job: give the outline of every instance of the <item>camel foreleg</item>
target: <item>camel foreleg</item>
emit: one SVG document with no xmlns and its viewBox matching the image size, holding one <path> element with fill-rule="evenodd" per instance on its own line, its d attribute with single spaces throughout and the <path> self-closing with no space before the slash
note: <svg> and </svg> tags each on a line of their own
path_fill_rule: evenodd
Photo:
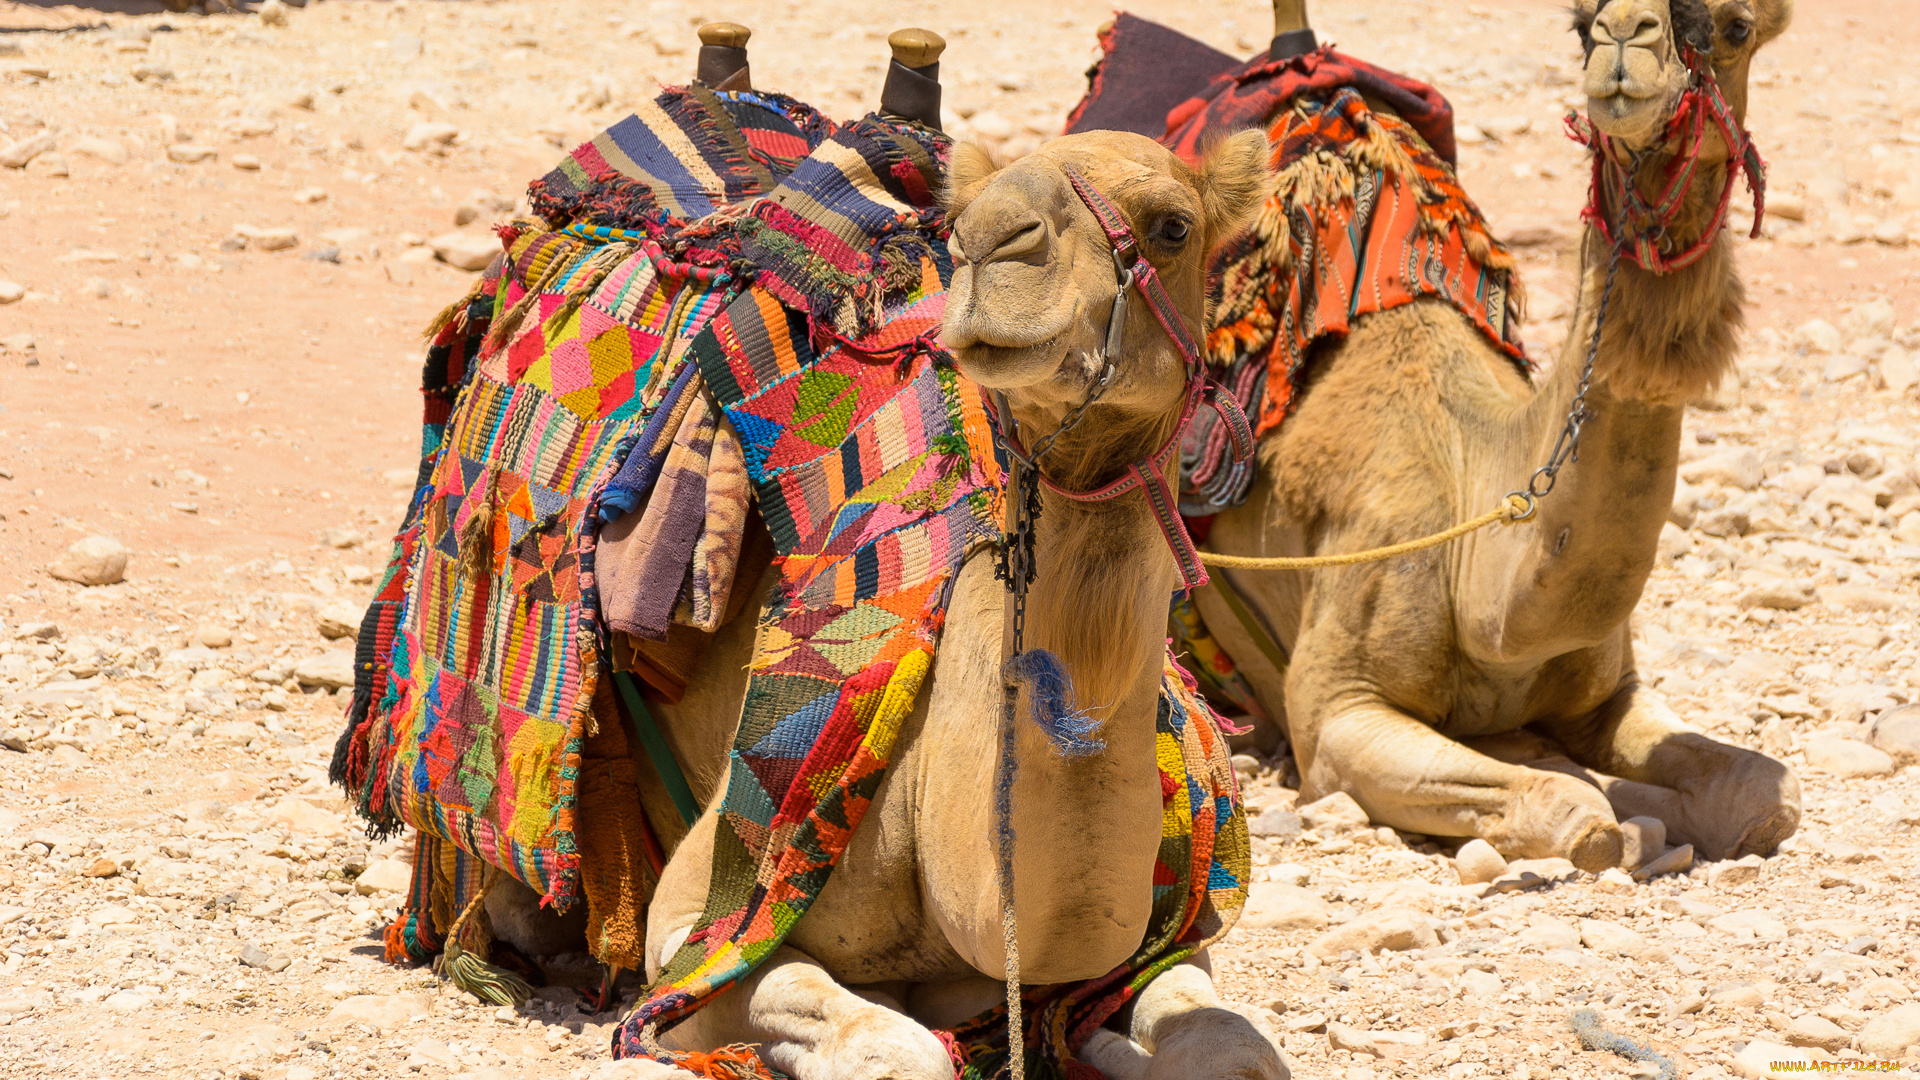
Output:
<svg viewBox="0 0 1920 1080">
<path fill-rule="evenodd" d="M 1202 954 L 1187 962 L 1175 966 L 1150 982 L 1134 1005 L 1130 1039 L 1110 1031 L 1099 1032 L 1082 1048 L 1080 1056 L 1113 1080 L 1288 1080 L 1290 1071 L 1278 1046 L 1255 1024 L 1250 1014 L 1220 1000 Z"/>
<path fill-rule="evenodd" d="M 1651 816 L 1664 822 L 1670 842 L 1692 844 L 1700 856 L 1709 860 L 1740 857 L 1750 853 L 1769 854 L 1796 829 L 1800 816 L 1799 782 L 1787 765 L 1760 753 L 1716 741 L 1684 724 L 1659 694 L 1629 675 L 1615 694 L 1601 708 L 1582 718 L 1538 725 L 1562 743 L 1577 762 L 1607 776 L 1599 780 L 1618 817 Z"/>
<path fill-rule="evenodd" d="M 1320 720 L 1313 743 L 1296 739 L 1296 752 L 1311 745 L 1310 758 L 1303 761 L 1303 802 L 1343 789 L 1378 823 L 1429 835 L 1481 837 L 1509 857 L 1564 857 L 1592 873 L 1618 864 L 1623 840 L 1614 813 L 1605 796 L 1591 784 L 1564 773 L 1502 762 L 1472 749 L 1381 701 L 1353 704 Z"/>
</svg>

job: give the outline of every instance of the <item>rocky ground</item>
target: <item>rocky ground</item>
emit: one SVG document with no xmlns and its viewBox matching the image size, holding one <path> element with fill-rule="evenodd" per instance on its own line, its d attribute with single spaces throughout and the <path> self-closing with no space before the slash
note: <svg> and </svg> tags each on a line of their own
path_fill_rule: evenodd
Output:
<svg viewBox="0 0 1920 1080">
<path fill-rule="evenodd" d="M 420 327 L 464 288 L 486 223 L 506 213 L 523 183 L 664 81 L 691 74 L 695 23 L 724 17 L 752 25 L 755 80 L 848 116 L 876 100 L 894 6 L 875 3 L 326 2 L 263 16 L 132 16 L 0 2 L 0 26 L 105 25 L 72 32 L 0 33 L 0 740 L 0 1054 L 19 1077 L 589 1076 L 604 1067 L 611 1014 L 585 1014 L 561 985 L 519 1010 L 483 1007 L 418 972 L 382 965 L 377 937 L 406 880 L 392 845 L 369 846 L 323 775 L 348 676 L 348 642 L 413 478 Z M 1246 761 L 1261 877 L 1249 917 L 1215 956 L 1222 987 L 1273 1025 L 1301 1077 L 1600 1077 L 1656 1069 L 1580 1048 L 1567 1016 L 1579 1004 L 1699 1078 L 1762 1074 L 1771 1060 L 1859 1058 L 1920 1070 L 1920 864 L 1920 633 L 1920 80 L 1903 61 L 1919 43 L 1904 0 L 1824 0 L 1755 66 L 1752 128 L 1774 166 L 1773 215 L 1740 255 L 1754 300 L 1742 376 L 1689 418 L 1682 489 L 1637 623 L 1646 675 L 1702 728 L 1790 761 L 1804 784 L 1804 828 L 1774 859 L 1708 866 L 1669 851 L 1660 876 L 1586 875 L 1371 829 L 1340 801 L 1300 809 L 1267 763 Z M 1366 58 L 1437 82 L 1460 110 L 1465 181 L 1521 256 L 1533 294 L 1530 339 L 1549 357 L 1564 331 L 1583 169 L 1557 118 L 1576 99 L 1574 41 L 1556 4 L 1381 1 L 1316 8 L 1321 33 Z M 1039 144 L 1078 96 L 1105 0 L 1031 4 L 917 5 L 911 19 L 945 33 L 949 128 L 1010 157 Z M 1264 4 L 1214 1 L 1135 8 L 1244 55 L 1265 42 Z M 577 956 L 552 970 L 585 985 Z"/>
</svg>

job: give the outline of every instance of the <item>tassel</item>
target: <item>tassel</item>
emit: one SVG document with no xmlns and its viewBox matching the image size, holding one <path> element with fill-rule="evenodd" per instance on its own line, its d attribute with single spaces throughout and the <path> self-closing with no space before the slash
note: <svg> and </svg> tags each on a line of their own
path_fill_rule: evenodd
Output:
<svg viewBox="0 0 1920 1080">
<path fill-rule="evenodd" d="M 533 997 L 533 988 L 525 979 L 503 968 L 489 963 L 477 954 L 464 949 L 460 943 L 463 931 L 479 909 L 497 876 L 496 872 L 487 877 L 448 932 L 445 948 L 438 965 L 438 973 L 458 988 L 489 1004 L 517 1007 Z"/>
<path fill-rule="evenodd" d="M 1002 672 L 1003 679 L 1015 686 L 1025 685 L 1028 695 L 1031 719 L 1051 738 L 1057 752 L 1070 758 L 1088 756 L 1104 749 L 1104 741 L 1090 737 L 1099 725 L 1086 711 L 1072 708 L 1073 695 L 1070 677 L 1057 657 L 1046 649 L 1027 649 L 1008 658 Z"/>
</svg>

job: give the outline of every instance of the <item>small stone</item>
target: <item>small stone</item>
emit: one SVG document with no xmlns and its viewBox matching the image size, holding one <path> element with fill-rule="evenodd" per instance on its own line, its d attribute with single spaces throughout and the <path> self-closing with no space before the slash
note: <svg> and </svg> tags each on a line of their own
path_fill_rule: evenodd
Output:
<svg viewBox="0 0 1920 1080">
<path fill-rule="evenodd" d="M 1746 909 L 1715 916 L 1708 920 L 1708 926 L 1712 929 L 1737 937 L 1743 932 L 1751 933 L 1755 938 L 1765 941 L 1783 941 L 1787 935 L 1786 925 L 1776 916 L 1768 912 L 1756 909 Z"/>
<path fill-rule="evenodd" d="M 403 148 L 412 151 L 417 151 L 449 145 L 459 137 L 460 130 L 449 122 L 428 120 L 413 124 L 403 138 L 402 143 Z"/>
<path fill-rule="evenodd" d="M 1761 751 L 1776 758 L 1783 758 L 1792 751 L 1794 744 L 1792 730 L 1784 720 L 1777 716 L 1769 719 L 1761 725 L 1758 735 Z"/>
<path fill-rule="evenodd" d="M 113 585 L 124 580 L 130 552 L 116 540 L 102 536 L 91 536 L 74 543 L 48 569 L 53 577 L 87 586 Z"/>
<path fill-rule="evenodd" d="M 1920 1046 L 1920 1001 L 1903 1004 L 1868 1021 L 1859 1036 L 1858 1047 L 1864 1054 L 1883 1059 L 1896 1060 L 1907 1055 Z"/>
<path fill-rule="evenodd" d="M 1250 834 L 1259 837 L 1272 837 L 1291 840 L 1298 837 L 1302 831 L 1301 815 L 1283 810 L 1275 809 L 1262 812 L 1250 820 L 1248 826 Z"/>
<path fill-rule="evenodd" d="M 14 303 L 24 298 L 26 291 L 25 287 L 16 282 L 0 278 L 0 306 Z"/>
<path fill-rule="evenodd" d="M 1455 984 L 1461 987 L 1468 997 L 1479 998 L 1497 994 L 1503 989 L 1504 984 L 1498 975 L 1492 972 L 1478 969 L 1469 969 L 1462 972 L 1455 980 Z"/>
<path fill-rule="evenodd" d="M 152 1003 L 147 996 L 131 990 L 122 990 L 106 998 L 103 1004 L 108 1010 L 126 1013 L 142 1011 L 150 1007 Z"/>
<path fill-rule="evenodd" d="M 0 337 L 0 353 L 25 354 L 34 351 L 36 347 L 36 340 L 33 334 L 22 331 Z M 30 366 L 38 362 L 30 362 Z"/>
<path fill-rule="evenodd" d="M 1738 1008 L 1759 1008 L 1764 1002 L 1765 996 L 1752 982 L 1742 980 L 1723 983 L 1715 987 L 1709 995 L 1714 1004 Z"/>
<path fill-rule="evenodd" d="M 1889 756 L 1895 762 L 1902 765 L 1920 763 L 1920 705 L 1910 704 L 1894 708 L 1882 713 L 1874 722 L 1870 732 L 1872 745 Z"/>
<path fill-rule="evenodd" d="M 1755 447 L 1736 447 L 1690 462 L 1681 467 L 1680 475 L 1690 483 L 1714 482 L 1748 491 L 1756 489 L 1763 478 L 1760 452 Z"/>
<path fill-rule="evenodd" d="M 243 171 L 258 171 L 262 164 L 260 159 L 252 154 L 234 154 L 229 161 L 233 168 Z"/>
<path fill-rule="evenodd" d="M 193 164 L 212 159 L 218 155 L 215 147 L 199 144 L 182 143 L 167 147 L 167 156 L 170 161 L 183 164 Z"/>
<path fill-rule="evenodd" d="M 56 142 L 52 134 L 44 131 L 40 134 L 13 142 L 0 151 L 0 167 L 23 169 L 38 156 L 55 150 Z"/>
<path fill-rule="evenodd" d="M 1648 944 L 1643 935 L 1628 927 L 1608 920 L 1582 919 L 1580 925 L 1580 940 L 1586 947 L 1602 954 L 1636 958 L 1647 952 Z"/>
<path fill-rule="evenodd" d="M 389 52 L 395 59 L 405 61 L 417 59 L 422 55 L 424 48 L 424 43 L 422 39 L 416 36 L 408 35 L 398 35 L 389 40 L 388 46 Z"/>
<path fill-rule="evenodd" d="M 429 243 L 435 257 L 461 270 L 476 271 L 485 270 L 502 251 L 500 240 L 490 234 L 469 232 L 451 232 L 433 238 Z"/>
<path fill-rule="evenodd" d="M 297 190 L 293 196 L 293 200 L 296 204 L 305 205 L 311 205 L 327 201 L 329 197 L 327 190 L 317 187 L 309 186 Z"/>
<path fill-rule="evenodd" d="M 284 824 L 293 834 L 319 837 L 345 836 L 346 826 L 340 817 L 314 806 L 303 799 L 289 797 L 283 799 L 265 817 L 271 823 Z"/>
<path fill-rule="evenodd" d="M 1751 517 L 1746 509 L 1734 507 L 1723 507 L 1701 514 L 1695 523 L 1694 528 L 1707 535 L 1722 538 L 1732 538 L 1744 536 L 1751 531 Z"/>
<path fill-rule="evenodd" d="M 355 995 L 337 1003 L 326 1019 L 327 1024 L 363 1023 L 385 1032 L 397 1029 L 415 1018 L 430 1015 L 432 1001 L 424 994 L 403 994 L 389 995 Z"/>
<path fill-rule="evenodd" d="M 1459 883 L 1469 885 L 1491 882 L 1504 873 L 1507 867 L 1507 860 L 1489 843 L 1483 839 L 1476 838 L 1462 845 L 1453 860 Z"/>
<path fill-rule="evenodd" d="M 299 242 L 297 233 L 292 227 L 277 227 L 259 230 L 255 236 L 250 239 L 251 246 L 263 251 L 274 251 L 291 249 L 297 246 Z"/>
<path fill-rule="evenodd" d="M 403 286 L 413 285 L 414 275 L 411 264 L 397 260 L 389 260 L 382 265 L 388 281 L 392 284 Z"/>
<path fill-rule="evenodd" d="M 1477 125 L 1482 132 L 1494 139 L 1503 141 L 1514 138 L 1531 130 L 1532 122 L 1531 118 L 1523 115 L 1511 115 L 1479 121 Z"/>
<path fill-rule="evenodd" d="M 1920 547 L 1920 510 L 1913 510 L 1902 515 L 1893 530 L 1894 539 L 1901 543 Z"/>
<path fill-rule="evenodd" d="M 1715 889 L 1728 889 L 1740 887 L 1758 881 L 1762 875 L 1765 860 L 1755 853 L 1734 861 L 1724 861 L 1713 865 L 1708 871 L 1708 884 Z"/>
<path fill-rule="evenodd" d="M 317 627 L 322 637 L 332 640 L 352 638 L 357 636 L 364 613 L 364 609 L 343 603 L 334 603 L 324 606 L 316 615 Z"/>
<path fill-rule="evenodd" d="M 1843 344 L 1841 333 L 1838 328 L 1823 320 L 1815 319 L 1803 324 L 1794 331 L 1791 341 L 1794 345 L 1808 352 L 1828 354 L 1839 352 Z"/>
<path fill-rule="evenodd" d="M 1311 872 L 1307 867 L 1293 863 L 1280 863 L 1267 868 L 1267 880 L 1303 888 L 1307 887 L 1311 880 Z"/>
<path fill-rule="evenodd" d="M 1599 892 L 1618 895 L 1630 893 L 1635 889 L 1636 884 L 1631 874 L 1617 867 L 1605 869 L 1597 878 L 1593 887 Z"/>
<path fill-rule="evenodd" d="M 1403 951 L 1432 947 L 1438 944 L 1437 936 L 1423 915 L 1406 909 L 1385 908 L 1359 916 L 1321 936 L 1308 949 L 1323 960 L 1348 952 Z"/>
<path fill-rule="evenodd" d="M 1633 873 L 1635 882 L 1646 882 L 1667 874 L 1683 874 L 1693 869 L 1693 844 L 1683 844 L 1677 847 L 1668 847 L 1667 852 Z"/>
<path fill-rule="evenodd" d="M 374 895 L 384 892 L 402 892 L 410 886 L 412 878 L 412 868 L 403 861 L 392 859 L 379 859 L 371 862 L 354 880 L 355 891 L 361 895 Z"/>
<path fill-rule="evenodd" d="M 1886 389 L 1897 395 L 1904 395 L 1907 390 L 1920 383 L 1920 363 L 1916 361 L 1913 353 L 1894 345 L 1881 355 L 1878 362 L 1882 382 Z"/>
<path fill-rule="evenodd" d="M 1560 919 L 1547 916 L 1535 916 L 1529 926 L 1518 935 L 1520 945 L 1545 951 L 1560 948 L 1571 948 L 1581 944 L 1581 933 L 1576 927 Z"/>
<path fill-rule="evenodd" d="M 1807 741 L 1805 751 L 1807 761 L 1810 766 L 1843 778 L 1862 778 L 1888 776 L 1897 771 L 1894 759 L 1887 752 L 1862 742 L 1825 732 L 1813 734 Z"/>
<path fill-rule="evenodd" d="M 1753 1080 L 1775 1080 L 1800 1077 L 1813 1070 L 1812 1063 L 1818 1060 L 1814 1051 L 1807 1048 L 1785 1046 L 1762 1040 L 1753 1040 L 1731 1060 L 1730 1065 L 1735 1075 Z"/>
<path fill-rule="evenodd" d="M 1754 586 L 1738 596 L 1736 603 L 1743 609 L 1763 608 L 1773 610 L 1789 611 L 1798 610 L 1813 602 L 1813 588 L 1805 583 L 1785 581 Z"/>
<path fill-rule="evenodd" d="M 195 628 L 193 638 L 196 644 L 211 649 L 218 649 L 230 647 L 234 639 L 230 630 L 218 624 L 202 623 Z"/>
<path fill-rule="evenodd" d="M 1863 586 L 1845 585 L 1821 587 L 1817 592 L 1818 597 L 1824 604 L 1844 610 L 1860 613 L 1889 612 L 1907 608 L 1911 602 L 1908 597 L 1894 591 Z"/>
<path fill-rule="evenodd" d="M 339 549 L 350 549 L 365 542 L 365 536 L 359 530 L 347 527 L 337 527 L 324 530 L 321 534 L 321 539 L 327 546 Z"/>
<path fill-rule="evenodd" d="M 1303 822 L 1307 827 L 1325 831 L 1342 831 L 1365 828 L 1370 824 L 1368 815 L 1346 792 L 1335 792 L 1301 808 L 1298 812 Z"/>
<path fill-rule="evenodd" d="M 175 74 L 171 68 L 163 64 L 151 63 L 143 63 L 135 67 L 131 73 L 135 80 L 141 82 L 169 82 L 175 80 Z"/>
<path fill-rule="evenodd" d="M 69 154 L 93 157 L 105 163 L 117 166 L 126 164 L 129 159 L 129 153 L 124 145 L 114 140 L 95 136 L 83 136 L 73 141 L 66 150 Z"/>
<path fill-rule="evenodd" d="M 1318 895 L 1304 888 L 1268 881 L 1251 884 L 1246 904 L 1237 925 L 1248 929 L 1323 930 L 1328 924 L 1328 910 L 1325 901 Z"/>
<path fill-rule="evenodd" d="M 267 0 L 258 10 L 259 19 L 263 25 L 283 27 L 289 24 L 289 6 L 280 0 Z"/>
<path fill-rule="evenodd" d="M 1840 383 L 1867 375 L 1872 364 L 1866 358 L 1850 354 L 1843 353 L 1835 355 L 1829 359 L 1822 369 L 1822 379 L 1827 382 Z"/>
<path fill-rule="evenodd" d="M 1641 816 L 1631 818 L 1620 823 L 1623 841 L 1621 865 L 1629 870 L 1636 869 L 1663 854 L 1666 848 L 1666 829 L 1664 823 L 1656 818 Z"/>
<path fill-rule="evenodd" d="M 81 872 L 83 876 L 91 878 L 108 878 L 118 876 L 120 869 L 119 864 L 110 858 L 103 856 L 96 858 L 85 867 Z"/>
<path fill-rule="evenodd" d="M 251 967 L 264 969 L 268 967 L 272 958 L 271 954 L 253 942 L 246 942 L 240 951 L 238 958 L 242 964 Z"/>
</svg>

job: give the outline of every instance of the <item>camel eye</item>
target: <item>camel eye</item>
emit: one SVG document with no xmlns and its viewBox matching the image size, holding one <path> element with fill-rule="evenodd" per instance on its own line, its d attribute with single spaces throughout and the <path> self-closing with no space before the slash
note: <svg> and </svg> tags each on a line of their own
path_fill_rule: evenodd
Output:
<svg viewBox="0 0 1920 1080">
<path fill-rule="evenodd" d="M 1167 246 L 1176 247 L 1184 244 L 1190 236 L 1190 224 L 1182 218 L 1175 216 L 1170 216 L 1160 221 L 1154 231 L 1155 238 Z"/>
<path fill-rule="evenodd" d="M 1751 36 L 1753 25 L 1750 21 L 1743 19 L 1736 19 L 1727 26 L 1723 33 L 1723 38 L 1730 44 L 1736 47 L 1744 46 Z"/>
</svg>

